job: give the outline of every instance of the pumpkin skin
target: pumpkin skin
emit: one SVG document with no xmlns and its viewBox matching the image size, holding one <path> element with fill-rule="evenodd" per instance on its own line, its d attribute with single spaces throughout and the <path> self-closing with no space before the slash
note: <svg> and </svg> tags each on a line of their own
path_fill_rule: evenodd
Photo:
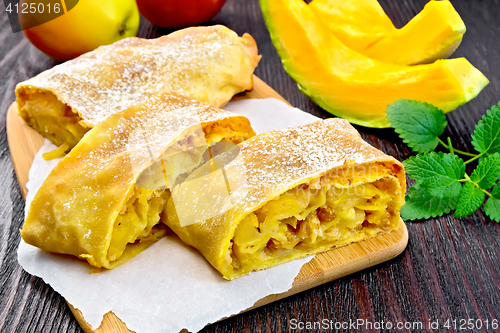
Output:
<svg viewBox="0 0 500 333">
<path fill-rule="evenodd" d="M 409 65 L 431 63 L 438 59 L 447 58 L 455 51 L 460 44 L 466 29 L 464 22 L 448 0 L 428 2 L 422 11 L 415 16 L 410 22 L 400 29 L 395 28 L 377 0 L 314 0 L 308 5 L 328 27 L 329 31 L 348 47 L 373 59 L 403 65 Z"/>
<path fill-rule="evenodd" d="M 263 15 L 274 45 L 288 74 L 298 83 L 299 89 L 312 99 L 318 105 L 334 115 L 347 119 L 352 123 L 364 126 L 381 128 L 389 127 L 385 112 L 387 105 L 401 98 L 407 98 L 433 104 L 445 112 L 451 111 L 475 97 L 488 83 L 487 78 L 464 58 L 437 61 L 429 65 L 406 66 L 380 62 L 369 58 L 348 48 L 329 32 L 328 27 L 317 17 L 316 13 L 301 0 L 260 0 Z"/>
</svg>

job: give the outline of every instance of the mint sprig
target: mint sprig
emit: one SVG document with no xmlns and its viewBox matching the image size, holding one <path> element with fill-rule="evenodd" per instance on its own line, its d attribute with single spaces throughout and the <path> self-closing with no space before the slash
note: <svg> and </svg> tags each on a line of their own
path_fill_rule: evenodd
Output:
<svg viewBox="0 0 500 333">
<path fill-rule="evenodd" d="M 447 124 L 446 117 L 443 112 L 431 104 L 410 100 L 401 99 L 390 104 L 387 109 L 388 120 L 406 144 L 419 153 L 403 162 L 408 176 L 415 180 L 415 185 L 410 188 L 406 196 L 406 203 L 401 210 L 402 217 L 406 220 L 426 219 L 443 215 L 455 210 L 455 217 L 464 217 L 473 213 L 483 205 L 485 198 L 484 211 L 493 220 L 500 223 L 500 182 L 496 182 L 500 177 L 500 102 L 486 113 L 476 127 L 472 137 L 472 144 L 479 153 L 473 153 L 461 151 L 452 146 L 450 138 L 444 140 L 440 138 Z M 465 171 L 465 165 L 479 159 L 479 163 L 470 176 Z M 440 144 L 451 152 L 450 153 L 432 152 Z M 468 156 L 466 162 L 456 154 Z"/>
</svg>

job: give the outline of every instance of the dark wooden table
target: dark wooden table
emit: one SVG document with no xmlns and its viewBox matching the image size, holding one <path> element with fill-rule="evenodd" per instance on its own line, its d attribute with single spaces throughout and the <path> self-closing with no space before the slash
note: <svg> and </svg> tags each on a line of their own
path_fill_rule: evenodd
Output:
<svg viewBox="0 0 500 333">
<path fill-rule="evenodd" d="M 360 319 L 374 323 L 404 323 L 423 322 L 424 331 L 429 331 L 428 322 L 438 320 L 441 324 L 449 320 L 456 320 L 457 326 L 464 319 L 488 321 L 491 327 L 471 330 L 493 332 L 491 321 L 500 319 L 500 225 L 488 219 L 481 210 L 469 217 L 457 219 L 450 215 L 416 223 L 407 223 L 409 231 L 409 244 L 403 254 L 388 262 L 207 327 L 203 332 L 317 332 L 318 330 L 294 330 L 293 320 L 306 323 L 325 320 L 342 323 Z M 16 251 L 20 239 L 19 230 L 22 224 L 24 205 L 10 158 L 5 127 L 5 115 L 9 105 L 15 100 L 14 88 L 17 83 L 33 76 L 55 65 L 54 61 L 40 52 L 27 41 L 22 33 L 12 34 L 3 3 L 0 3 L 0 192 L 0 332 L 82 332 L 63 298 L 41 280 L 24 272 L 17 262 Z M 455 52 L 454 57 L 465 57 L 489 78 L 490 83 L 478 97 L 447 116 L 449 125 L 446 131 L 458 149 L 472 151 L 470 136 L 476 123 L 488 108 L 500 101 L 500 0 L 451 0 L 467 25 L 467 32 L 459 49 Z M 301 93 L 282 67 L 263 21 L 257 0 L 229 0 L 214 21 L 225 25 L 241 34 L 248 32 L 255 38 L 263 57 L 255 73 L 293 105 L 320 117 L 331 117 Z M 392 130 L 376 130 L 359 127 L 364 139 L 376 147 L 402 161 L 412 154 Z M 383 0 L 383 6 L 397 26 L 401 26 L 422 9 L 427 0 Z M 142 19 L 139 36 L 152 38 L 171 32 L 166 29 L 157 28 Z M 397 331 L 417 331 L 408 328 Z M 321 329 L 327 333 L 335 329 Z M 358 331 L 380 331 L 361 329 Z M 340 331 L 354 331 L 348 328 Z"/>
</svg>

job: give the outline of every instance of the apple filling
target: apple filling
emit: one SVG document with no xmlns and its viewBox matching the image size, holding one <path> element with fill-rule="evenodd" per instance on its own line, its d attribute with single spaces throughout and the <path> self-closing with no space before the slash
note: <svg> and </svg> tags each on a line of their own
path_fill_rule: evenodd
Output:
<svg viewBox="0 0 500 333">
<path fill-rule="evenodd" d="M 136 186 L 133 193 L 120 213 L 116 218 L 107 255 L 109 262 L 113 263 L 123 256 L 126 248 L 135 253 L 130 253 L 132 256 L 136 254 L 132 245 L 149 245 L 165 235 L 167 230 L 166 228 L 160 228 L 159 224 L 162 210 L 170 195 L 169 191 L 156 190 L 141 188 Z M 114 264 L 118 264 L 124 259 L 128 259 L 129 255 L 127 255 Z"/>
<path fill-rule="evenodd" d="M 231 243 L 228 260 L 234 272 L 242 275 L 257 269 L 263 269 L 291 260 L 369 238 L 396 229 L 399 224 L 399 209 L 405 201 L 399 183 L 395 177 L 389 176 L 366 183 L 355 185 L 337 183 L 333 178 L 325 176 L 318 180 L 295 187 L 246 216 L 238 225 Z"/>
<path fill-rule="evenodd" d="M 17 100 L 19 114 L 26 123 L 58 146 L 66 145 L 62 148 L 67 152 L 73 148 L 90 128 L 80 121 L 80 117 L 67 105 L 58 100 L 56 96 L 49 92 L 42 92 L 35 88 L 23 88 L 19 93 Z"/>
<path fill-rule="evenodd" d="M 230 145 L 219 147 L 220 151 L 212 153 L 220 153 L 230 148 L 234 145 L 248 138 L 251 134 L 242 132 L 237 126 L 225 120 L 205 125 L 202 131 L 197 131 L 180 140 L 165 151 L 160 159 L 154 161 L 152 165 L 138 175 L 136 183 L 125 204 L 115 220 L 107 256 L 111 268 L 119 265 L 132 257 L 165 235 L 168 229 L 164 224 L 160 223 L 163 217 L 162 213 L 171 194 L 170 190 L 179 184 L 193 171 L 210 159 L 209 148 L 207 142 L 235 142 Z M 89 255 L 80 256 L 90 262 L 94 259 Z"/>
</svg>

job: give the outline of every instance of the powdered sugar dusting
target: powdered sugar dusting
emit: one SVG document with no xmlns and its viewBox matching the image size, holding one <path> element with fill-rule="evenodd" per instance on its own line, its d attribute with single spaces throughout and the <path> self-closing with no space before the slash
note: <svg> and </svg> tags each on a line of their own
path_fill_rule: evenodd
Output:
<svg viewBox="0 0 500 333">
<path fill-rule="evenodd" d="M 240 187 L 234 189 L 236 193 L 244 193 L 244 196 L 232 196 L 233 205 L 241 211 L 254 208 L 273 197 L 299 184 L 327 173 L 336 168 L 348 163 L 360 164 L 383 160 L 396 160 L 386 155 L 362 140 L 359 134 L 346 120 L 338 119 L 327 119 L 302 126 L 276 130 L 256 136 L 240 144 L 240 155 L 225 167 L 228 171 L 229 183 L 237 183 Z"/>
<path fill-rule="evenodd" d="M 107 46 L 103 46 L 93 51 L 44 72 L 34 78 L 19 84 L 17 89 L 31 86 L 46 91 L 50 91 L 79 114 L 85 124 L 92 127 L 113 114 L 143 102 L 162 91 L 174 91 L 216 106 L 221 106 L 228 102 L 234 94 L 251 88 L 253 71 L 259 59 L 255 42 L 250 38 L 240 38 L 232 31 L 222 26 L 188 28 L 153 40 L 134 38 L 128 38 Z"/>
<path fill-rule="evenodd" d="M 126 157 L 138 166 L 145 167 L 158 158 L 169 147 L 175 147 L 179 141 L 194 132 L 201 132 L 201 124 L 224 118 L 238 116 L 231 113 L 191 99 L 172 93 L 166 93 L 153 97 L 145 102 L 113 116 L 98 125 L 93 132 L 89 133 L 86 141 L 90 144 L 97 143 L 95 147 L 77 146 L 78 147 L 67 156 L 77 157 L 78 164 L 83 165 L 81 175 L 87 175 L 93 177 L 111 166 L 118 156 Z"/>
</svg>

